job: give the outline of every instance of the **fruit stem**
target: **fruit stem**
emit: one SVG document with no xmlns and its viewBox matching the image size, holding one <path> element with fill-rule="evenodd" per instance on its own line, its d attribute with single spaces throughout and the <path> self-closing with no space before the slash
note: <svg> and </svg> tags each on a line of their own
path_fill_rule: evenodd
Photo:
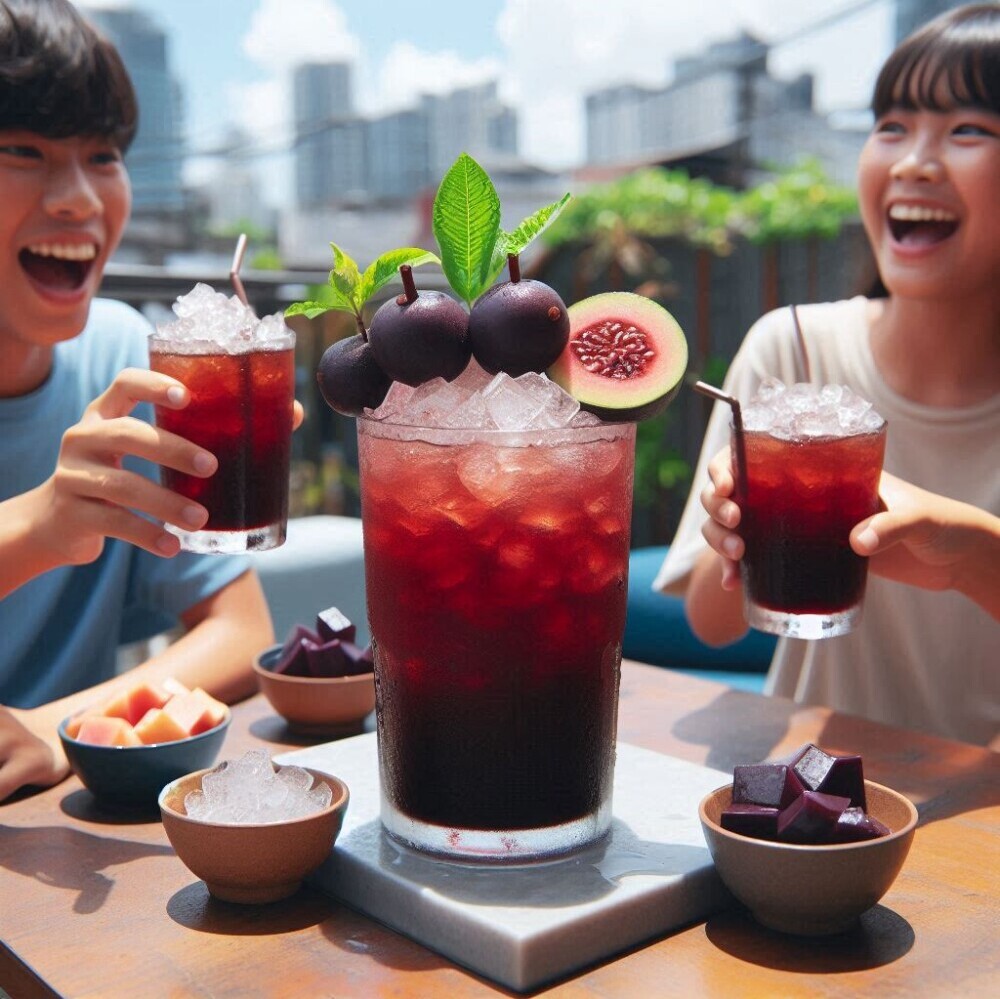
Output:
<svg viewBox="0 0 1000 999">
<path fill-rule="evenodd" d="M 401 305 L 411 303 L 417 299 L 418 295 L 412 273 L 412 267 L 406 264 L 402 264 L 399 269 L 404 289 L 404 295 L 397 298 L 397 303 Z"/>
<path fill-rule="evenodd" d="M 513 283 L 518 283 L 521 279 L 518 255 L 516 254 L 508 254 L 507 258 L 510 280 Z"/>
<path fill-rule="evenodd" d="M 368 343 L 368 334 L 361 315 L 359 311 L 355 315 L 356 326 L 363 341 Z"/>
</svg>

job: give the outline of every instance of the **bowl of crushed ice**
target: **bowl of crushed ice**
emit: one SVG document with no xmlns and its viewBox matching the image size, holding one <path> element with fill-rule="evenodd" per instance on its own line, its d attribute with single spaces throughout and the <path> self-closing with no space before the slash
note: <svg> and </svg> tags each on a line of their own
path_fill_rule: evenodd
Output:
<svg viewBox="0 0 1000 999">
<path fill-rule="evenodd" d="M 205 883 L 211 895 L 224 901 L 251 904 L 274 902 L 296 893 L 306 876 L 324 862 L 340 831 L 349 800 L 348 787 L 336 777 L 312 769 L 293 766 L 276 766 L 265 749 L 254 749 L 238 759 L 179 778 L 164 787 L 158 799 L 163 825 L 171 845 L 184 865 Z"/>
</svg>

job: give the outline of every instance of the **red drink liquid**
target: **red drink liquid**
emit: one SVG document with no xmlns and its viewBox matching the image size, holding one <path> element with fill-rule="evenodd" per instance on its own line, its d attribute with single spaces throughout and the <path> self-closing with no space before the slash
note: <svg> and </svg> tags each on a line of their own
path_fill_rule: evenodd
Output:
<svg viewBox="0 0 1000 999">
<path fill-rule="evenodd" d="M 878 510 L 877 492 L 886 439 L 884 423 L 881 430 L 839 438 L 823 437 L 787 440 L 759 431 L 744 431 L 745 477 L 741 477 L 738 500 L 742 511 L 739 531 L 746 545 L 742 566 L 752 625 L 774 631 L 781 615 L 832 621 L 859 608 L 864 595 L 868 562 L 850 549 L 849 534 L 855 525 Z M 803 638 L 839 633 L 832 624 L 816 634 L 793 632 Z M 754 610 L 763 612 L 764 621 L 754 619 Z"/>
<path fill-rule="evenodd" d="M 383 820 L 392 833 L 426 849 L 491 856 L 553 853 L 601 835 L 609 822 L 622 633 L 624 628 L 635 426 L 535 432 L 536 446 L 506 447 L 482 441 L 529 436 L 447 431 L 416 431 L 432 437 L 463 434 L 469 442 L 449 445 L 384 437 L 397 429 L 361 419 L 358 427 L 368 606 L 375 651 Z"/>
<path fill-rule="evenodd" d="M 160 479 L 166 487 L 205 506 L 210 516 L 203 530 L 186 535 L 186 549 L 201 551 L 245 551 L 273 547 L 284 541 L 287 510 L 294 390 L 294 349 L 266 350 L 234 354 L 189 354 L 164 352 L 151 343 L 150 369 L 172 376 L 186 386 L 192 399 L 182 411 L 156 406 L 157 425 L 205 448 L 217 457 L 220 467 L 210 478 L 198 478 L 163 466 Z"/>
</svg>

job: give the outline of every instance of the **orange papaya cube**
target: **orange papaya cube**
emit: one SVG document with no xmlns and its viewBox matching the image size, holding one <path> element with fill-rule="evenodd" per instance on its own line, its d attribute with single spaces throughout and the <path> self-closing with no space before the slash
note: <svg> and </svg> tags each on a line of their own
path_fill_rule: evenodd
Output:
<svg viewBox="0 0 1000 999">
<path fill-rule="evenodd" d="M 228 710 L 226 704 L 209 694 L 203 688 L 197 687 L 191 692 L 204 702 L 208 711 L 207 721 L 210 723 L 205 728 L 212 728 L 221 723 L 225 718 Z M 192 731 L 191 735 L 198 734 L 198 732 Z M 203 731 L 206 729 L 201 729 L 198 731 Z"/>
<path fill-rule="evenodd" d="M 178 723 L 174 718 L 167 713 L 165 708 L 151 708 L 135 727 L 135 733 L 143 744 L 149 744 L 169 742 L 187 738 L 188 734 Z"/>
<path fill-rule="evenodd" d="M 69 719 L 66 724 L 66 733 L 70 738 L 77 739 L 79 731 L 84 721 L 89 718 L 98 717 L 104 717 L 103 715 L 99 715 L 91 709 L 89 709 Z"/>
<path fill-rule="evenodd" d="M 164 707 L 164 711 L 171 716 L 188 735 L 196 735 L 214 727 L 223 719 L 226 707 L 199 687 L 187 693 L 173 696 Z"/>
<path fill-rule="evenodd" d="M 124 718 L 133 725 L 137 724 L 150 709 L 163 707 L 170 695 L 161 687 L 147 682 L 141 682 L 130 687 L 115 696 L 104 706 L 103 713 L 108 716 Z"/>
<path fill-rule="evenodd" d="M 161 685 L 168 697 L 179 694 L 184 694 L 191 691 L 185 684 L 173 677 L 167 677 L 162 681 Z"/>
<path fill-rule="evenodd" d="M 76 737 L 78 741 L 95 745 L 116 746 L 132 746 L 141 745 L 140 740 L 132 726 L 125 719 L 94 715 L 83 718 Z"/>
</svg>

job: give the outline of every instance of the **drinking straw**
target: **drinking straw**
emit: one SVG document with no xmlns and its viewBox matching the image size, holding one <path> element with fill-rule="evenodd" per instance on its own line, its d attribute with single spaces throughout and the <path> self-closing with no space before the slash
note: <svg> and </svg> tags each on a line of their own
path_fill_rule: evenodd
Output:
<svg viewBox="0 0 1000 999">
<path fill-rule="evenodd" d="M 241 233 L 238 239 L 235 250 L 230 272 L 230 277 L 237 296 L 244 305 L 249 306 L 247 296 L 239 274 L 243 261 L 247 245 L 247 234 Z"/>
<path fill-rule="evenodd" d="M 809 358 L 804 337 L 798 316 L 796 306 L 791 303 L 790 309 L 797 338 L 803 359 L 806 382 L 812 382 Z"/>
<path fill-rule="evenodd" d="M 735 447 L 734 460 L 736 468 L 737 481 L 746 484 L 746 464 L 744 430 L 740 403 L 736 398 L 725 393 L 717 388 L 702 381 L 696 381 L 693 386 L 696 391 L 713 398 L 727 403 L 731 407 Z"/>
</svg>

